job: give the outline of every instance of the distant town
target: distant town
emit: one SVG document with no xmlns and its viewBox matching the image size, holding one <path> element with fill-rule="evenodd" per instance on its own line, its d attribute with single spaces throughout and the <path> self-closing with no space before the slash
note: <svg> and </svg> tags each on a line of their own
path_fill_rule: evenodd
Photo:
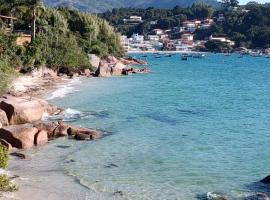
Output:
<svg viewBox="0 0 270 200">
<path fill-rule="evenodd" d="M 204 45 L 208 40 L 218 41 L 227 43 L 230 46 L 234 46 L 235 42 L 230 40 L 225 37 L 213 37 L 212 35 L 206 40 L 195 40 L 193 33 L 198 29 L 204 29 L 202 30 L 210 29 L 214 23 L 221 23 L 226 20 L 223 14 L 219 14 L 218 18 L 213 19 L 213 18 L 202 20 L 197 19 L 184 21 L 181 26 L 175 27 L 172 29 L 165 30 L 159 29 L 153 29 L 151 34 L 146 36 L 135 33 L 129 38 L 125 35 L 121 35 L 121 42 L 123 46 L 126 51 L 158 51 L 162 50 L 173 51 L 186 51 L 193 50 Z M 130 19 L 123 19 L 124 22 L 133 24 L 140 23 L 144 20 L 139 16 L 130 16 Z M 168 36 L 172 34 L 179 34 L 179 39 L 172 39 Z M 157 21 L 151 21 L 152 26 L 157 23 Z"/>
<path fill-rule="evenodd" d="M 223 8 L 217 10 L 204 4 L 195 4 L 191 7 L 186 8 L 176 7 L 172 9 L 158 9 L 154 8 L 140 9 L 125 8 L 115 9 L 102 14 L 102 17 L 109 21 L 121 34 L 121 43 L 126 52 L 145 51 L 191 51 L 189 50 L 198 51 L 223 52 L 228 53 L 234 51 L 245 53 L 250 53 L 256 56 L 262 54 L 270 54 L 270 13 L 270 9 L 268 6 L 254 2 L 251 2 L 244 6 L 241 6 L 236 3 L 232 3 L 224 4 Z"/>
</svg>

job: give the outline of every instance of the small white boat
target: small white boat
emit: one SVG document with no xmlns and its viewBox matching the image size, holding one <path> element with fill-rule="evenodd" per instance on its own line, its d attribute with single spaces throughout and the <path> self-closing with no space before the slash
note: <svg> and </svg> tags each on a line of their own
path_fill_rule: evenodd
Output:
<svg viewBox="0 0 270 200">
<path fill-rule="evenodd" d="M 196 53 L 191 56 L 194 58 L 205 58 L 205 54 L 201 53 Z"/>
</svg>

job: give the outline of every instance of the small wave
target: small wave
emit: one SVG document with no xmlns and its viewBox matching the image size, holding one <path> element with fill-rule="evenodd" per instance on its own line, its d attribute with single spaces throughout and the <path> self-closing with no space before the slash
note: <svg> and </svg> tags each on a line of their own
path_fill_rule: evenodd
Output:
<svg viewBox="0 0 270 200">
<path fill-rule="evenodd" d="M 68 108 L 67 109 L 60 113 L 60 114 L 49 117 L 45 115 L 44 115 L 43 119 L 47 119 L 45 118 L 52 120 L 62 120 L 66 122 L 70 122 L 75 121 L 79 119 L 92 117 L 103 118 L 107 118 L 109 117 L 109 113 L 108 112 L 103 110 L 101 111 L 95 111 L 97 112 L 92 111 L 88 111 L 82 112 L 74 109 Z"/>
<path fill-rule="evenodd" d="M 82 83 L 77 79 L 70 79 L 72 80 L 68 80 L 68 81 L 65 85 L 63 84 L 58 87 L 58 89 L 53 92 L 52 93 L 47 99 L 48 100 L 50 100 L 58 98 L 63 98 L 68 94 L 72 93 L 72 92 L 76 91 L 75 89 L 75 85 L 80 84 L 78 83 Z"/>
<path fill-rule="evenodd" d="M 84 115 L 83 113 L 74 109 L 69 108 L 67 109 L 60 113 L 60 114 L 49 117 L 50 120 L 62 120 L 66 122 L 70 122 L 75 121 L 78 119 L 82 118 Z"/>
</svg>

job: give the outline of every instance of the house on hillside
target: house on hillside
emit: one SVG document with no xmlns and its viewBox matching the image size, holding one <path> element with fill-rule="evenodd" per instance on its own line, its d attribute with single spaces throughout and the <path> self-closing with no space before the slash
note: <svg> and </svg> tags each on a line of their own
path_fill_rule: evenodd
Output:
<svg viewBox="0 0 270 200">
<path fill-rule="evenodd" d="M 122 35 L 120 38 L 121 42 L 121 44 L 124 50 L 127 51 L 129 50 L 129 40 L 126 35 Z"/>
<path fill-rule="evenodd" d="M 123 22 L 126 24 L 138 24 L 142 22 L 143 22 L 142 17 L 140 16 L 130 16 L 130 18 L 128 19 L 123 19 Z"/>
<path fill-rule="evenodd" d="M 213 37 L 212 34 L 209 38 L 210 42 L 211 40 L 214 41 L 218 41 L 226 43 L 230 45 L 230 46 L 234 46 L 235 44 L 235 42 L 228 39 L 224 37 Z"/>
<path fill-rule="evenodd" d="M 136 44 L 142 44 L 144 41 L 144 36 L 142 35 L 140 35 L 136 33 L 135 35 L 135 33 L 131 36 L 130 41 L 131 43 Z"/>
<path fill-rule="evenodd" d="M 187 33 L 185 33 L 181 35 L 181 40 L 182 44 L 194 45 L 193 44 L 194 37 L 193 34 Z"/>
<path fill-rule="evenodd" d="M 13 21 L 18 19 L 10 16 L 8 16 L 0 15 L 0 20 L 4 22 L 6 24 L 5 33 L 8 34 L 12 33 L 13 31 Z"/>
<path fill-rule="evenodd" d="M 184 26 L 185 30 L 191 33 L 195 32 L 197 28 L 201 25 L 202 22 L 199 20 L 190 20 L 192 21 L 187 20 L 189 21 L 184 21 L 183 24 L 183 28 Z"/>
<path fill-rule="evenodd" d="M 153 33 L 156 35 L 160 35 L 164 34 L 164 31 L 161 29 L 153 29 Z"/>
</svg>

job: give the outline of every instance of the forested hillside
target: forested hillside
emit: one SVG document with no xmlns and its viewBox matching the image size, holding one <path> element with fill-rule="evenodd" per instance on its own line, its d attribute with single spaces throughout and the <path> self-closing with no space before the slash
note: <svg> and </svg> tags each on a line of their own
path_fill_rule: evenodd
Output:
<svg viewBox="0 0 270 200">
<path fill-rule="evenodd" d="M 95 15 L 70 10 L 66 8 L 61 8 L 57 9 L 44 7 L 42 3 L 38 1 L 28 0 L 23 1 L 9 0 L 11 1 L 0 0 L 0 13 L 2 16 L 0 20 L 0 80 L 8 74 L 12 73 L 12 69 L 23 69 L 28 70 L 34 67 L 46 66 L 55 69 L 59 67 L 64 66 L 75 69 L 91 67 L 88 60 L 88 53 L 94 53 L 100 55 L 101 57 L 109 54 L 118 55 L 122 55 L 122 49 L 119 36 L 114 30 L 105 20 L 100 18 Z M 16 38 L 22 34 L 31 34 L 32 42 L 23 46 L 16 45 Z M 10 16 L 17 17 L 12 20 L 4 16 Z M 0 83 L 1 87 L 4 85 Z"/>
<path fill-rule="evenodd" d="M 215 10 L 211 7 L 204 4 L 195 4 L 187 8 L 182 8 L 177 6 L 172 9 L 162 9 L 152 8 L 144 9 L 128 8 L 114 9 L 101 14 L 99 15 L 109 21 L 112 25 L 116 27 L 118 31 L 129 36 L 134 33 L 138 33 L 144 35 L 151 34 L 153 29 L 158 28 L 165 30 L 168 29 L 173 29 L 174 27 L 181 26 L 185 20 L 213 18 L 213 19 L 217 19 L 219 14 L 223 14 L 225 18 L 225 21 L 221 23 L 214 23 L 210 29 L 202 30 L 198 30 L 194 33 L 195 39 L 202 40 L 209 37 L 210 35 L 217 36 L 224 36 L 236 42 L 236 47 L 241 46 L 251 48 L 266 48 L 270 46 L 270 7 L 264 4 L 259 4 L 255 2 L 251 2 L 244 6 L 240 6 L 236 9 L 231 9 L 236 5 L 237 7 L 237 1 L 231 1 L 232 4 L 224 2 L 222 9 Z M 132 15 L 142 16 L 143 22 L 136 24 L 127 24 L 123 22 L 123 18 L 128 18 Z M 152 21 L 157 21 L 156 25 L 151 24 Z"/>
<path fill-rule="evenodd" d="M 215 0 L 139 0 L 135 1 L 129 0 L 75 0 L 77 1 L 71 0 L 44 0 L 45 4 L 51 6 L 67 6 L 76 9 L 84 11 L 97 12 L 104 12 L 108 10 L 112 10 L 114 8 L 146 8 L 150 7 L 161 8 L 172 8 L 176 6 L 177 5 L 182 7 L 186 7 L 190 6 L 195 3 L 203 2 L 214 7 L 219 7 L 220 4 Z"/>
</svg>

